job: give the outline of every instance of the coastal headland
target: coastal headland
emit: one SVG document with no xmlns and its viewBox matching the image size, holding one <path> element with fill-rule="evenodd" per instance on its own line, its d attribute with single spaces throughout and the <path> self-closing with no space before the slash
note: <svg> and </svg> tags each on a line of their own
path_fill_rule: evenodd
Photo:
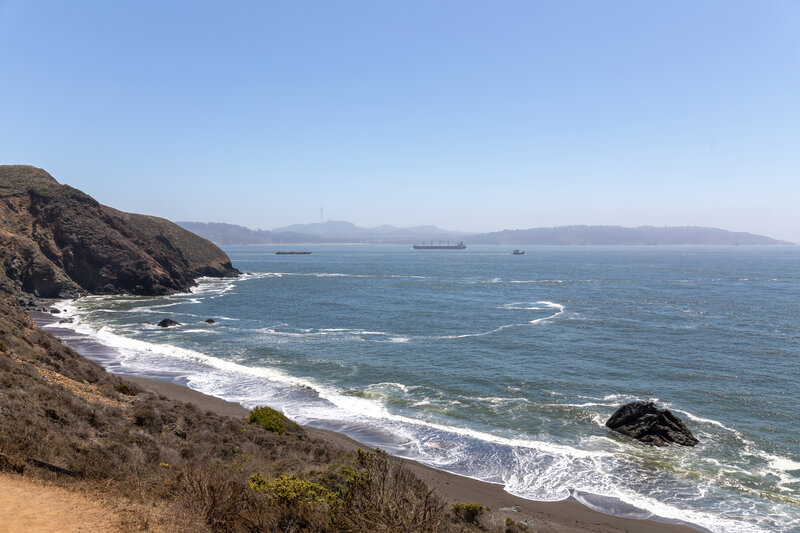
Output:
<svg viewBox="0 0 800 533">
<path fill-rule="evenodd" d="M 197 276 L 234 276 L 238 273 L 222 250 L 166 220 L 121 212 L 102 205 L 80 191 L 60 184 L 43 170 L 25 166 L 1 166 L 0 177 L 0 399 L 0 487 L 5 495 L 19 494 L 18 500 L 3 503 L 9 508 L 24 508 L 31 516 L 58 513 L 61 530 L 246 531 L 571 531 L 618 532 L 695 531 L 687 525 L 615 517 L 597 512 L 573 500 L 540 504 L 507 494 L 501 486 L 457 476 L 410 461 L 394 459 L 335 432 L 300 426 L 269 410 L 256 417 L 241 406 L 166 381 L 113 375 L 83 355 L 91 352 L 89 345 L 67 346 L 34 322 L 30 312 L 42 309 L 42 298 L 71 298 L 86 294 L 166 294 L 189 289 Z M 66 503 L 72 512 L 55 511 L 56 498 L 31 498 L 29 494 L 65 491 L 81 495 Z M 81 521 L 106 509 L 109 514 L 90 527 Z M 10 531 L 35 530 L 37 524 L 17 522 Z"/>
</svg>

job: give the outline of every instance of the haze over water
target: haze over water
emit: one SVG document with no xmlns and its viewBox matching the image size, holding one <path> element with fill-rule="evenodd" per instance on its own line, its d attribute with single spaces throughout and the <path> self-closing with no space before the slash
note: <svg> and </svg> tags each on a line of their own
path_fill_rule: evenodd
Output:
<svg viewBox="0 0 800 533">
<path fill-rule="evenodd" d="M 511 247 L 470 247 L 465 251 L 416 252 L 401 246 L 319 246 L 311 256 L 276 256 L 274 247 L 225 247 L 235 266 L 247 274 L 236 280 L 203 279 L 193 293 L 161 297 L 88 297 L 65 306 L 76 317 L 74 328 L 118 349 L 118 355 L 104 362 L 112 371 L 176 379 L 200 390 L 251 406 L 266 403 L 282 409 L 296 421 L 346 432 L 365 443 L 451 471 L 504 484 L 510 492 L 538 501 L 573 497 L 597 508 L 622 514 L 683 519 L 715 531 L 787 531 L 800 529 L 800 405 L 796 393 L 800 385 L 800 296 L 800 251 L 793 247 L 534 247 L 523 256 L 510 256 Z M 702 443 L 694 448 L 651 448 L 609 432 L 602 424 L 620 404 L 637 399 L 653 399 L 682 417 Z M 165 330 L 151 324 L 170 317 L 183 325 Z"/>
</svg>

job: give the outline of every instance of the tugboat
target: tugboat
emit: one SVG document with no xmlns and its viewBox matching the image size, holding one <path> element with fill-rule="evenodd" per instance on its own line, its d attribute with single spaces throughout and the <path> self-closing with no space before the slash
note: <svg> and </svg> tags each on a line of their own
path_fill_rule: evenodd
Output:
<svg viewBox="0 0 800 533">
<path fill-rule="evenodd" d="M 512 253 L 512 255 L 523 255 L 526 253 L 522 250 L 516 249 L 514 249 Z"/>
</svg>

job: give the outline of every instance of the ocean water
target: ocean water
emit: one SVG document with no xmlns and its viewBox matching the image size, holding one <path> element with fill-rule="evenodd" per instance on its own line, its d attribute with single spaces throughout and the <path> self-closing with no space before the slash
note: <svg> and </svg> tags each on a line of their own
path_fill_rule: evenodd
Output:
<svg viewBox="0 0 800 533">
<path fill-rule="evenodd" d="M 247 274 L 235 280 L 201 279 L 192 293 L 158 297 L 89 297 L 59 305 L 76 319 L 69 327 L 115 349 L 101 361 L 110 371 L 172 379 L 204 392 L 252 406 L 266 404 L 280 409 L 298 422 L 341 431 L 361 441 L 451 472 L 502 484 L 513 494 L 536 500 L 575 498 L 595 508 L 620 515 L 684 520 L 712 531 L 800 531 L 800 248 L 789 247 L 528 247 L 524 256 L 511 256 L 512 247 L 470 246 L 466 251 L 413 251 L 407 246 L 310 246 L 311 256 L 274 255 L 274 246 L 225 247 L 235 266 Z M 651 448 L 610 432 L 602 424 L 620 404 L 638 399 L 652 399 L 681 416 L 702 443 L 695 448 Z M 165 330 L 154 325 L 164 317 L 182 324 Z"/>
</svg>

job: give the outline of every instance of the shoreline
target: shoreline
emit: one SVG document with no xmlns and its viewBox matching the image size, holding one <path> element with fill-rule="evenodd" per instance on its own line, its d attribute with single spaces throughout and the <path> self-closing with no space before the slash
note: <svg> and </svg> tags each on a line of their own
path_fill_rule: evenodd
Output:
<svg viewBox="0 0 800 533">
<path fill-rule="evenodd" d="M 477 503 L 491 508 L 493 514 L 500 514 L 503 520 L 507 517 L 544 531 L 574 532 L 591 531 L 600 533 L 627 532 L 655 533 L 660 532 L 691 533 L 705 530 L 691 524 L 671 520 L 652 515 L 643 519 L 618 516 L 595 510 L 572 497 L 557 502 L 541 502 L 522 498 L 506 492 L 503 485 L 474 479 L 424 465 L 411 459 L 397 457 L 418 477 L 431 488 L 435 489 L 452 503 L 462 502 Z M 193 403 L 203 409 L 225 416 L 244 417 L 249 411 L 240 404 L 202 393 L 178 382 L 177 377 L 168 375 L 144 377 L 117 373 L 119 377 L 131 381 L 141 387 L 182 402 Z M 96 362 L 102 366 L 111 360 L 107 351 L 112 349 L 73 331 L 67 325 L 62 328 L 79 337 L 62 341 L 83 356 Z M 310 435 L 338 448 L 350 451 L 371 448 L 344 434 L 333 430 L 302 426 Z M 61 315 L 38 311 L 28 311 L 40 326 L 57 324 Z M 49 307 L 54 301 L 41 301 L 40 306 Z M 58 331 L 48 328 L 51 333 L 59 337 Z"/>
<path fill-rule="evenodd" d="M 482 481 L 433 468 L 409 459 L 397 457 L 430 488 L 434 488 L 452 503 L 461 502 L 478 503 L 510 518 L 516 522 L 526 520 L 532 526 L 566 533 L 590 531 L 601 533 L 621 532 L 638 533 L 687 533 L 703 531 L 687 524 L 668 521 L 655 516 L 644 519 L 621 517 L 597 511 L 572 498 L 554 502 L 539 502 L 515 496 L 505 491 L 502 485 Z M 226 416 L 245 417 L 250 412 L 238 403 L 211 396 L 174 382 L 155 378 L 121 375 L 120 377 L 130 381 L 143 388 L 183 402 L 193 403 L 202 409 Z M 373 449 L 344 434 L 331 430 L 302 425 L 309 435 L 336 447 L 351 451 Z"/>
</svg>

